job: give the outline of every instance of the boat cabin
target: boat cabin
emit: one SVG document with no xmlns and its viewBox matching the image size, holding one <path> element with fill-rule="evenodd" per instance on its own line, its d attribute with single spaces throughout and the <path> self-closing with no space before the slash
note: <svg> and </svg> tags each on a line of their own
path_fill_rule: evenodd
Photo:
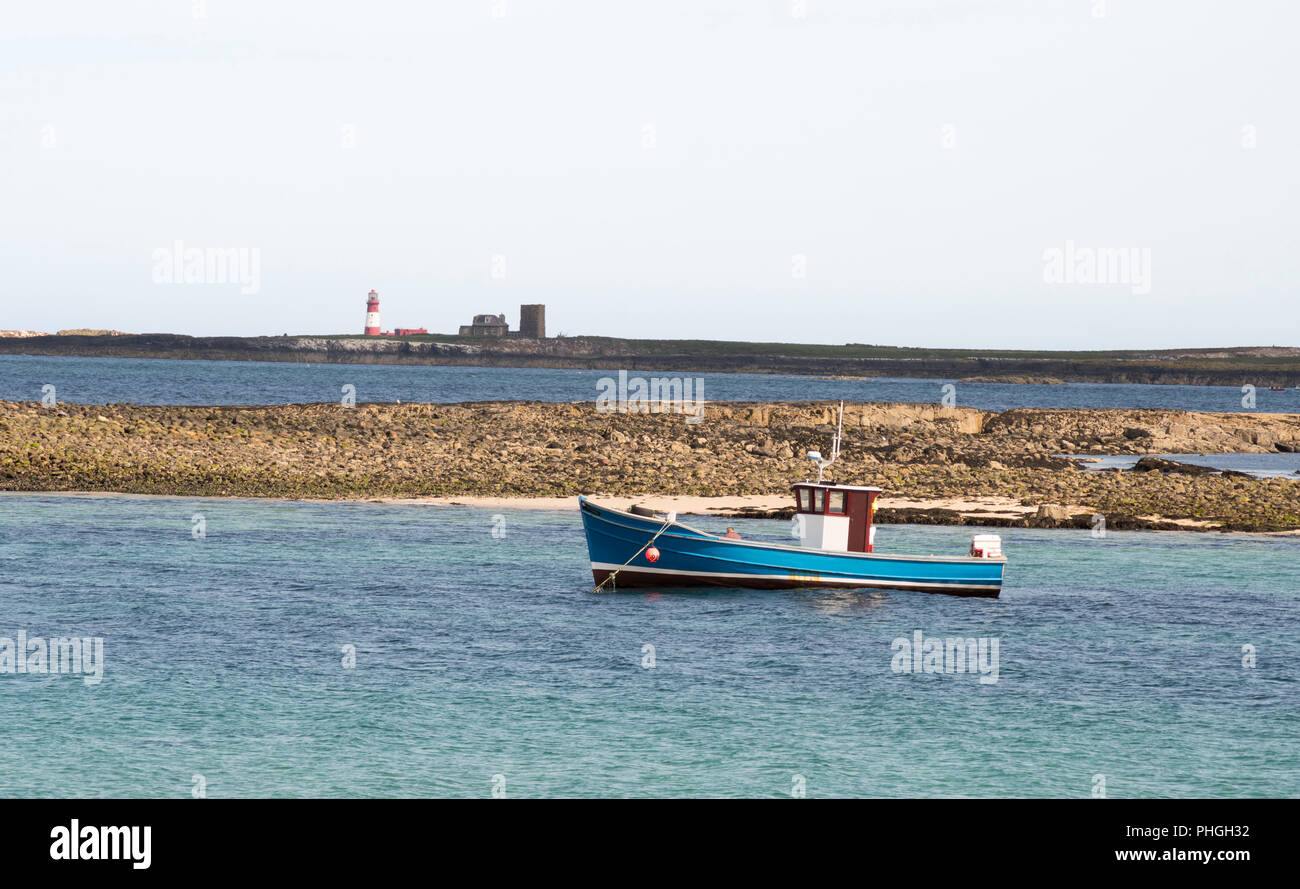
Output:
<svg viewBox="0 0 1300 889">
<path fill-rule="evenodd" d="M 801 545 L 807 548 L 843 552 L 872 552 L 874 540 L 873 512 L 875 499 L 884 491 L 878 487 L 841 485 L 833 482 L 802 482 L 792 486 L 796 500 L 796 520 L 800 523 Z"/>
</svg>

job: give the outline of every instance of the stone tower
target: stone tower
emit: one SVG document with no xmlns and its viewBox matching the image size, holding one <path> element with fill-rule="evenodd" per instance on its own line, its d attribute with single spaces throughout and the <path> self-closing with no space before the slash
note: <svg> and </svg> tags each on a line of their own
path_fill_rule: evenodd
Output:
<svg viewBox="0 0 1300 889">
<path fill-rule="evenodd" d="M 545 339 L 545 304 L 530 304 L 520 306 L 520 313 L 519 336 L 527 338 Z"/>
</svg>

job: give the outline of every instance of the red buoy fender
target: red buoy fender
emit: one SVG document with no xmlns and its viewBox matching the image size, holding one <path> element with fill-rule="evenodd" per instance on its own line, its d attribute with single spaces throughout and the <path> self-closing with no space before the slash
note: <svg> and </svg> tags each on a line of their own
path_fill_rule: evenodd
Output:
<svg viewBox="0 0 1300 889">
<path fill-rule="evenodd" d="M 655 547 L 651 546 L 645 552 L 645 557 L 647 561 L 652 563 L 657 562 L 660 556 L 659 550 Z"/>
</svg>

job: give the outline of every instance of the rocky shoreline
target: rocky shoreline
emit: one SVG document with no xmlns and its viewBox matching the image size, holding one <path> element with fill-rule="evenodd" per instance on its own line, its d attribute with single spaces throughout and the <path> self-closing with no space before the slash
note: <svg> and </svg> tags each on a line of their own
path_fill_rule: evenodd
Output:
<svg viewBox="0 0 1300 889">
<path fill-rule="evenodd" d="M 592 403 L 322 404 L 245 407 L 90 405 L 0 402 L 0 491 L 89 491 L 145 494 L 343 499 L 446 497 L 569 497 L 581 492 L 625 497 L 787 495 L 789 485 L 808 476 L 804 451 L 828 446 L 836 409 L 829 403 L 711 403 L 697 425 L 680 414 L 599 414 Z M 1087 472 L 1061 454 L 1264 453 L 1300 450 L 1300 415 L 1193 413 L 1157 410 L 1014 410 L 998 413 L 932 404 L 847 404 L 843 454 L 833 473 L 838 480 L 885 487 L 879 521 L 1042 527 L 1093 527 L 1102 515 L 1108 528 L 1280 531 L 1300 529 L 1300 479 L 1263 479 L 1150 464 L 1146 471 Z M 784 511 L 767 509 L 729 513 L 781 517 Z"/>
</svg>

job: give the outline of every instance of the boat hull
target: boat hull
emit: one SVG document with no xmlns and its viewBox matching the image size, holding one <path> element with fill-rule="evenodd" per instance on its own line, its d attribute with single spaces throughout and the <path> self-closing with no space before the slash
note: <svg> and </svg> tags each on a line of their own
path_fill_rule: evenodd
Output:
<svg viewBox="0 0 1300 889">
<path fill-rule="evenodd" d="M 579 501 L 594 579 L 600 584 L 616 571 L 612 585 L 626 587 L 712 587 L 766 589 L 815 588 L 890 588 L 966 596 L 997 597 L 1001 589 L 1006 559 L 908 556 L 824 551 L 797 546 L 721 538 L 675 522 L 665 527 L 665 521 L 602 507 L 583 497 Z M 652 563 L 642 549 L 652 537 L 659 557 Z"/>
</svg>

